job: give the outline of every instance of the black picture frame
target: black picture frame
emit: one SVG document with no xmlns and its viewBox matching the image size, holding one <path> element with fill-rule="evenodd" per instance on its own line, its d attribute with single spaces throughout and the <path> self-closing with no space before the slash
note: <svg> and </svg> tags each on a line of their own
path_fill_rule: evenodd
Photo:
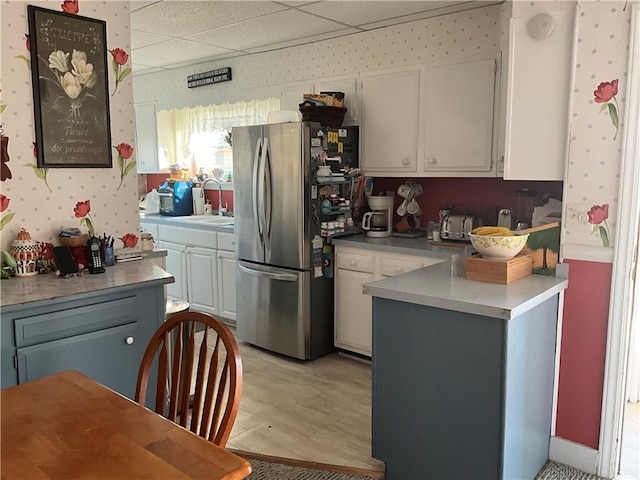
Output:
<svg viewBox="0 0 640 480">
<path fill-rule="evenodd" d="M 37 167 L 42 168 L 112 168 L 112 149 L 111 144 L 106 25 L 104 21 L 27 5 L 30 45 L 35 133 L 37 148 Z"/>
</svg>

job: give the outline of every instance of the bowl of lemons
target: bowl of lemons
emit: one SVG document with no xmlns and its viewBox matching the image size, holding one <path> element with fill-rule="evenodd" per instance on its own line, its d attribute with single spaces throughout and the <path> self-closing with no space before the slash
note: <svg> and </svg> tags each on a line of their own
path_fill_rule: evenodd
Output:
<svg viewBox="0 0 640 480">
<path fill-rule="evenodd" d="M 509 259 L 515 257 L 526 245 L 529 234 L 519 234 L 505 227 L 489 226 L 482 226 L 474 229 L 469 235 L 472 245 L 479 254 L 483 257 L 503 259 Z"/>
</svg>

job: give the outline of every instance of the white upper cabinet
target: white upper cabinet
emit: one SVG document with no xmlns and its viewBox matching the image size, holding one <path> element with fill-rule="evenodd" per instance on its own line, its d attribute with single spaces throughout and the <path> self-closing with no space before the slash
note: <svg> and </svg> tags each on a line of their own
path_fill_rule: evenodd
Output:
<svg viewBox="0 0 640 480">
<path fill-rule="evenodd" d="M 136 145 L 135 156 L 138 173 L 150 173 L 159 171 L 158 154 L 158 144 L 156 114 L 156 106 L 155 102 L 148 102 L 134 105 L 135 115 Z"/>
<path fill-rule="evenodd" d="M 426 176 L 495 176 L 494 161 L 494 113 L 497 109 L 496 101 L 497 97 L 496 84 L 497 62 L 495 58 L 434 66 L 427 66 L 426 71 L 425 143 L 424 170 Z"/>
<path fill-rule="evenodd" d="M 352 76 L 321 79 L 315 83 L 315 92 L 319 93 L 324 92 L 341 92 L 345 94 L 344 103 L 344 107 L 347 108 L 343 123 L 345 125 L 357 125 L 359 120 L 359 110 L 357 90 L 357 76 Z"/>
<path fill-rule="evenodd" d="M 303 94 L 314 93 L 314 83 L 304 82 L 303 83 L 299 83 L 283 86 L 281 90 L 280 107 L 280 111 L 299 111 L 299 104 L 303 102 Z"/>
<path fill-rule="evenodd" d="M 373 72 L 361 73 L 361 113 L 360 117 L 361 157 L 361 164 L 366 175 L 393 176 L 416 175 L 418 159 L 422 149 L 419 140 L 421 113 L 420 91 L 421 69 L 417 68 L 388 70 L 381 72 Z"/>
<path fill-rule="evenodd" d="M 545 4 L 549 17 L 538 17 L 539 13 L 519 17 L 518 3 L 514 2 L 513 16 L 510 20 L 507 84 L 505 95 L 506 106 L 504 168 L 504 178 L 510 180 L 563 180 L 568 136 L 568 118 L 571 80 L 573 33 L 576 12 L 574 2 L 557 2 Z M 556 25 L 549 35 L 544 26 Z M 528 27 L 535 26 L 537 21 L 542 26 L 537 30 Z"/>
</svg>

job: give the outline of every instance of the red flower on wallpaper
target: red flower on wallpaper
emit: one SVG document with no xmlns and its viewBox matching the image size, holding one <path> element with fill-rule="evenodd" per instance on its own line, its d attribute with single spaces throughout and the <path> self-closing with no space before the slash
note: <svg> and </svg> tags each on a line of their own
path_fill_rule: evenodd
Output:
<svg viewBox="0 0 640 480">
<path fill-rule="evenodd" d="M 54 247 L 52 243 L 44 242 L 38 242 L 40 241 L 36 242 L 38 247 L 40 251 L 40 258 L 44 260 L 52 260 L 55 258 L 54 253 L 53 247 Z"/>
<path fill-rule="evenodd" d="M 80 224 L 86 226 L 91 236 L 94 236 L 94 229 L 93 224 L 90 213 L 91 211 L 90 200 L 78 202 L 74 208 L 74 214 L 76 218 L 80 218 Z"/>
<path fill-rule="evenodd" d="M 132 70 L 130 67 L 126 68 L 121 68 L 128 62 L 129 56 L 126 51 L 120 48 L 115 48 L 109 52 L 112 54 L 112 68 L 115 74 L 115 88 L 111 96 L 115 95 L 116 92 L 120 83 L 130 74 Z"/>
<path fill-rule="evenodd" d="M 588 221 L 592 226 L 592 233 L 598 233 L 604 247 L 609 247 L 609 235 L 607 222 L 609 205 L 607 203 L 602 205 L 594 205 L 587 213 L 588 217 Z"/>
<path fill-rule="evenodd" d="M 17 55 L 16 58 L 23 60 L 27 65 L 28 69 L 31 70 L 31 62 L 30 58 L 24 55 Z M 25 44 L 27 51 L 30 52 L 30 38 L 29 34 L 25 34 L 26 39 Z"/>
<path fill-rule="evenodd" d="M 608 110 L 611 121 L 616 129 L 616 131 L 613 139 L 615 140 L 617 136 L 619 125 L 618 106 L 616 96 L 618 92 L 618 78 L 609 82 L 601 82 L 593 93 L 594 93 L 594 102 L 602 104 L 600 112 Z"/>
<path fill-rule="evenodd" d="M 135 168 L 136 162 L 132 160 L 132 161 L 127 162 L 133 155 L 134 148 L 130 145 L 126 143 L 121 143 L 118 145 L 113 147 L 118 153 L 118 164 L 120 171 L 120 183 L 117 189 L 118 191 L 121 187 L 124 179 L 126 175 L 130 173 L 133 168 Z"/>
<path fill-rule="evenodd" d="M 0 213 L 5 211 L 9 208 L 10 199 L 3 194 L 0 194 Z M 0 230 L 2 230 L 6 224 L 7 224 L 11 221 L 15 214 L 16 213 L 11 213 L 2 217 L 0 221 Z"/>
<path fill-rule="evenodd" d="M 72 14 L 78 14 L 79 10 L 79 0 L 64 0 L 62 4 L 61 5 L 62 10 L 67 13 Z"/>
<path fill-rule="evenodd" d="M 138 237 L 134 234 L 130 233 L 128 233 L 119 239 L 123 242 L 125 248 L 132 248 L 136 246 L 138 241 Z"/>
<path fill-rule="evenodd" d="M 8 208 L 10 201 L 10 199 L 3 194 L 0 194 L 0 212 L 4 212 Z"/>
</svg>

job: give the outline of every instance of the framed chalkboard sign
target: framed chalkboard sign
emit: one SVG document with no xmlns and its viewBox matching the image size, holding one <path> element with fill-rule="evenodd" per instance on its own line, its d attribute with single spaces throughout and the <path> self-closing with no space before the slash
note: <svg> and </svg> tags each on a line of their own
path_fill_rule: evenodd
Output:
<svg viewBox="0 0 640 480">
<path fill-rule="evenodd" d="M 73 168 L 84 167 L 111 168 L 112 164 L 106 42 L 106 22 L 99 20 L 50 10 L 28 5 L 28 9 L 35 130 L 37 146 L 37 165 L 41 168 Z"/>
</svg>

